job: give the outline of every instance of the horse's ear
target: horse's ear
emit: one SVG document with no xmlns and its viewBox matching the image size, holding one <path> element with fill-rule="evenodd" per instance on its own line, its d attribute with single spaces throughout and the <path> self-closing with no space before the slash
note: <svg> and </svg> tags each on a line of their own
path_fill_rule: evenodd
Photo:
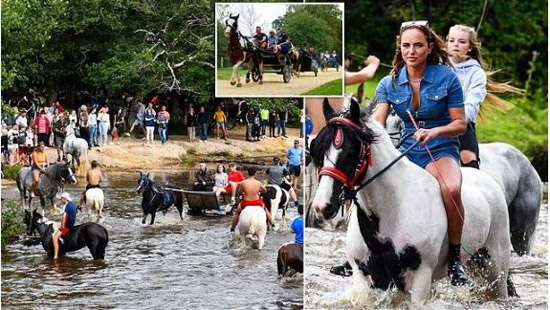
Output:
<svg viewBox="0 0 550 310">
<path fill-rule="evenodd" d="M 140 177 L 144 176 L 143 175 L 142 171 L 139 171 L 139 172 Z"/>
<path fill-rule="evenodd" d="M 334 111 L 330 105 L 329 102 L 328 98 L 325 97 L 323 101 L 323 110 L 324 116 L 326 121 L 330 120 L 333 116 L 334 115 Z"/>
<path fill-rule="evenodd" d="M 240 15 L 241 14 L 237 14 L 235 17 L 235 19 L 238 19 Z"/>
<path fill-rule="evenodd" d="M 145 175 L 149 178 L 150 174 L 149 172 Z"/>
<path fill-rule="evenodd" d="M 357 124 L 360 124 L 360 119 L 361 115 L 359 103 L 356 97 L 354 96 L 351 97 L 350 108 L 350 120 Z"/>
</svg>

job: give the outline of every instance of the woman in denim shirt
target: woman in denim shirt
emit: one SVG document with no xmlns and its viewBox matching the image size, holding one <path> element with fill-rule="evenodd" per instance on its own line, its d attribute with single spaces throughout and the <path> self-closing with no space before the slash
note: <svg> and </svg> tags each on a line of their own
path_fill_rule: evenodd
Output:
<svg viewBox="0 0 550 310">
<path fill-rule="evenodd" d="M 461 197 L 461 178 L 458 136 L 464 133 L 466 128 L 463 93 L 459 79 L 452 70 L 448 56 L 444 48 L 445 42 L 430 29 L 426 22 L 416 21 L 402 24 L 397 41 L 397 47 L 393 62 L 393 69 L 390 76 L 383 78 L 379 84 L 376 93 L 377 108 L 373 117 L 384 126 L 390 111 L 390 104 L 405 124 L 405 135 L 415 132 L 401 146 L 402 150 L 409 147 L 417 140 L 422 142 L 409 152 L 407 158 L 436 177 L 440 185 L 448 219 L 449 249 L 449 273 L 452 285 L 463 285 L 468 281 L 460 258 L 461 241 L 464 213 Z M 424 148 L 424 143 L 430 149 L 437 163 L 436 167 Z M 416 131 L 407 111 L 412 114 L 420 129 Z"/>
</svg>

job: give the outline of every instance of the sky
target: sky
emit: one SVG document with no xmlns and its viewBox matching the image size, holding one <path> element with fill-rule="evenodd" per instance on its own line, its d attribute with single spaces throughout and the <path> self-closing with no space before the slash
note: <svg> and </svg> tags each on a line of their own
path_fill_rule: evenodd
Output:
<svg viewBox="0 0 550 310">
<path fill-rule="evenodd" d="M 243 35 L 250 35 L 246 20 L 246 12 L 248 7 L 254 7 L 254 12 L 258 18 L 254 20 L 254 27 L 257 25 L 261 26 L 264 33 L 270 32 L 271 28 L 272 22 L 279 17 L 285 14 L 289 5 L 288 4 L 274 3 L 222 3 L 228 6 L 227 12 L 233 14 L 240 13 L 239 20 L 239 29 Z M 344 7 L 340 5 L 341 11 Z"/>
</svg>

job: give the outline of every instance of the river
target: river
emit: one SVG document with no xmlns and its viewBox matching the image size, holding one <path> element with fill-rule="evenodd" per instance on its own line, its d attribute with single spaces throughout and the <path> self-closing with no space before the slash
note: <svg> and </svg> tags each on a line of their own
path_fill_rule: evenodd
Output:
<svg viewBox="0 0 550 310">
<path fill-rule="evenodd" d="M 183 223 L 173 207 L 165 216 L 158 212 L 154 226 L 141 225 L 141 196 L 136 194 L 137 173 L 110 174 L 110 183 L 104 188 L 106 201 L 104 225 L 109 233 L 109 241 L 104 262 L 93 262 L 87 248 L 71 253 L 55 262 L 47 258 L 41 245 L 27 247 L 19 243 L 7 247 L 2 256 L 2 309 L 57 309 L 62 308 L 131 309 L 275 309 L 300 307 L 303 303 L 302 275 L 280 280 L 277 275 L 276 257 L 278 248 L 284 243 L 292 241 L 294 236 L 286 224 L 277 232 L 268 232 L 264 250 L 242 249 L 234 245 L 229 229 L 231 217 L 194 217 L 184 214 Z M 155 179 L 161 181 L 168 180 L 182 187 L 189 182 L 189 172 L 157 172 Z M 19 197 L 15 187 L 2 188 L 2 197 L 9 199 Z M 79 185 L 65 188 L 74 198 L 81 192 L 83 180 L 79 180 Z M 295 208 L 289 208 L 288 221 L 296 215 Z"/>
<path fill-rule="evenodd" d="M 393 308 L 402 309 L 415 308 L 410 303 L 410 298 L 396 291 L 386 292 L 368 289 L 362 292 L 357 292 L 352 289 L 351 277 L 347 278 L 331 274 L 329 271 L 332 265 L 341 264 L 345 261 L 345 230 L 324 231 L 314 228 L 306 228 L 306 237 L 307 243 L 306 250 L 304 282 L 305 297 L 304 301 L 309 309 L 329 308 L 348 309 L 384 309 Z M 530 254 L 520 257 L 514 253 L 511 262 L 512 278 L 516 289 L 520 297 L 487 302 L 475 290 L 453 287 L 447 279 L 438 280 L 432 287 L 431 296 L 424 309 L 547 309 L 548 287 L 548 206 L 547 198 L 541 208 L 533 245 Z"/>
</svg>

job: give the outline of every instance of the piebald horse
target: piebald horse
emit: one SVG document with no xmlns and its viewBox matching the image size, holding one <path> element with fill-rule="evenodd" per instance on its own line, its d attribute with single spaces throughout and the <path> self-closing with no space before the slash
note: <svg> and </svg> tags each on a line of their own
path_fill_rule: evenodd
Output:
<svg viewBox="0 0 550 310">
<path fill-rule="evenodd" d="M 246 78 L 247 84 L 250 80 L 250 72 L 252 68 L 259 68 L 258 59 L 255 55 L 251 42 L 243 36 L 241 34 L 238 29 L 238 23 L 239 13 L 235 16 L 230 14 L 228 19 L 225 22 L 226 25 L 224 35 L 229 38 L 228 49 L 228 54 L 230 62 L 233 64 L 233 69 L 229 84 L 239 87 L 243 86 L 240 81 L 239 70 L 240 66 L 244 63 L 248 63 L 248 72 Z M 261 75 L 260 77 L 260 83 L 261 81 Z"/>
<path fill-rule="evenodd" d="M 520 256 L 529 252 L 532 243 L 542 201 L 543 184 L 537 172 L 527 157 L 520 151 L 512 145 L 504 143 L 486 143 L 479 145 L 480 169 L 494 178 L 504 191 L 509 214 L 511 241 L 515 252 Z M 386 122 L 386 128 L 395 145 L 399 138 L 404 125 L 399 117 L 393 116 L 391 120 Z"/>
<path fill-rule="evenodd" d="M 335 117 L 327 117 L 327 124 L 311 144 L 311 154 L 314 164 L 321 168 L 319 185 L 312 204 L 319 217 L 324 216 L 325 210 L 338 208 L 340 204 L 351 201 L 355 206 L 352 211 L 347 233 L 346 256 L 352 267 L 354 288 L 361 290 L 369 283 L 376 288 L 387 290 L 392 285 L 404 292 L 411 292 L 412 303 L 423 303 L 428 299 L 432 281 L 448 276 L 448 254 L 447 218 L 438 182 L 431 174 L 409 161 L 406 157 L 396 160 L 402 154 L 396 150 L 384 128 L 366 114 L 366 120 L 361 120 L 359 103 L 353 98 L 348 111 Z M 464 258 L 468 258 L 472 255 L 485 263 L 483 276 L 489 281 L 488 292 L 494 297 L 508 297 L 507 285 L 511 248 L 508 215 L 504 193 L 492 177 L 476 169 L 462 169 L 462 199 L 465 211 L 462 241 Z M 327 103 L 323 110 L 332 110 Z"/>
</svg>

